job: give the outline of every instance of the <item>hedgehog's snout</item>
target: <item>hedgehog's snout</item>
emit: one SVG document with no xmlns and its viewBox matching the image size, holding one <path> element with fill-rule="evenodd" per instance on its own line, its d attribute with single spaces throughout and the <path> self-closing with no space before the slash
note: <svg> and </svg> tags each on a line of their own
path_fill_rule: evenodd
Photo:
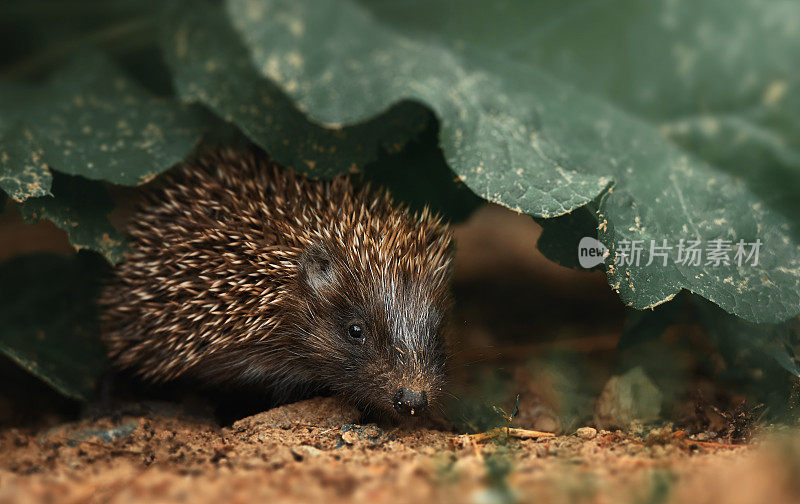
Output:
<svg viewBox="0 0 800 504">
<path fill-rule="evenodd" d="M 414 416 L 422 413 L 428 407 L 428 400 L 426 391 L 419 391 L 404 387 L 400 387 L 395 394 L 393 398 L 393 405 L 396 411 L 404 415 Z"/>
</svg>

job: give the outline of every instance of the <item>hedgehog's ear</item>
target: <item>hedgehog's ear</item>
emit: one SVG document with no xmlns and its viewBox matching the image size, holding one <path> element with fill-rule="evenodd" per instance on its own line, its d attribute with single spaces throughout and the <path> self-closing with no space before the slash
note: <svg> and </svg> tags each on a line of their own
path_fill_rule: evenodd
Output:
<svg viewBox="0 0 800 504">
<path fill-rule="evenodd" d="M 311 289 L 318 292 L 324 290 L 333 284 L 335 279 L 332 261 L 327 249 L 322 244 L 315 244 L 308 247 L 301 256 L 300 269 L 300 276 Z"/>
</svg>

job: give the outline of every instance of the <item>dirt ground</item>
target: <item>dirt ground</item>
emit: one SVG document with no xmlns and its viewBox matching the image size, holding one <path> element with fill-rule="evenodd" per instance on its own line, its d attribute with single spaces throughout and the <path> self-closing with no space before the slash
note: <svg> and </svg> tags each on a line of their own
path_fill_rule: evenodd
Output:
<svg viewBox="0 0 800 504">
<path fill-rule="evenodd" d="M 612 372 L 607 364 L 613 360 L 625 312 L 599 273 L 574 272 L 551 264 L 534 251 L 539 229 L 529 218 L 488 206 L 457 230 L 458 248 L 455 283 L 457 338 L 453 342 L 453 384 L 463 397 L 479 396 L 510 411 L 519 396 L 519 412 L 510 423 L 512 429 L 469 436 L 463 431 L 485 432 L 480 421 L 434 418 L 401 425 L 375 424 L 336 398 L 315 398 L 225 420 L 207 404 L 188 401 L 183 397 L 116 399 L 109 406 L 65 404 L 41 391 L 25 392 L 14 377 L 5 380 L 10 387 L 0 388 L 0 503 L 74 503 L 181 502 L 197 503 L 248 502 L 472 502 L 476 503 L 551 502 L 653 503 L 680 502 L 800 502 L 800 439 L 795 432 L 756 425 L 735 433 L 722 416 L 709 410 L 698 424 L 697 402 L 687 401 L 690 412 L 671 424 L 662 418 L 646 428 L 635 422 L 620 430 L 601 426 L 574 404 L 596 410 Z M 52 233 L 46 228 L 18 227 L 21 233 Z M 554 367 L 551 355 L 573 355 Z M 56 238 L 48 248 L 61 252 L 66 248 Z M 22 243 L 5 233 L 8 243 Z"/>
<path fill-rule="evenodd" d="M 744 447 L 729 448 L 688 440 L 669 428 L 636 435 L 602 431 L 531 439 L 506 438 L 503 433 L 488 441 L 424 426 L 390 427 L 357 424 L 359 413 L 331 398 L 318 398 L 269 410 L 222 428 L 207 419 L 190 417 L 168 404 L 139 404 L 110 418 L 89 419 L 38 432 L 9 429 L 0 435 L 0 502 L 104 503 L 155 502 L 217 503 L 224 502 L 499 502 L 742 502 L 797 502 L 800 444 L 761 440 Z"/>
</svg>

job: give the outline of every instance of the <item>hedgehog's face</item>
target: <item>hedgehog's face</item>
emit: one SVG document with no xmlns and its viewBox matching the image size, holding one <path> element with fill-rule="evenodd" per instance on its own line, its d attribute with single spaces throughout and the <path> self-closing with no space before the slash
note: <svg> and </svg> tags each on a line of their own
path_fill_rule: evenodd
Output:
<svg viewBox="0 0 800 504">
<path fill-rule="evenodd" d="M 347 262 L 347 257 L 333 257 L 321 248 L 315 248 L 305 254 L 302 262 L 300 278 L 307 295 L 314 299 L 309 305 L 320 308 L 304 329 L 299 344 L 315 356 L 308 360 L 319 366 L 316 373 L 322 383 L 365 409 L 391 416 L 419 416 L 432 406 L 440 394 L 444 376 L 444 329 L 450 302 L 447 282 L 436 282 L 429 278 L 422 278 L 425 273 L 395 275 L 371 274 Z"/>
</svg>

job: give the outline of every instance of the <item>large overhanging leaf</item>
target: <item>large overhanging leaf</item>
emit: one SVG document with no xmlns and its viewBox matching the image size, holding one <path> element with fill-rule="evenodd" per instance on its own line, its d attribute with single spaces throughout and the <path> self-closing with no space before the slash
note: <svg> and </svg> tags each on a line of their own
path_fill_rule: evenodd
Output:
<svg viewBox="0 0 800 504">
<path fill-rule="evenodd" d="M 488 51 L 519 64 L 536 66 L 595 94 L 659 128 L 664 136 L 742 183 L 754 195 L 731 203 L 731 197 L 715 200 L 720 193 L 728 197 L 729 185 L 721 185 L 719 176 L 691 177 L 701 185 L 692 198 L 683 198 L 689 212 L 676 212 L 673 204 L 677 193 L 666 193 L 658 201 L 642 193 L 634 202 L 655 214 L 671 214 L 691 228 L 691 220 L 704 223 L 707 207 L 716 211 L 715 220 L 726 219 L 740 236 L 757 224 L 757 233 L 773 234 L 769 245 L 778 260 L 741 278 L 726 271 L 685 271 L 686 280 L 668 282 L 693 288 L 722 281 L 728 285 L 699 291 L 728 310 L 754 320 L 778 320 L 780 315 L 770 316 L 773 302 L 785 306 L 778 312 L 797 313 L 797 270 L 798 242 L 800 163 L 800 67 L 795 63 L 800 50 L 800 3 L 788 1 L 715 0 L 656 2 L 621 0 L 610 2 L 515 1 L 487 4 L 478 0 L 454 3 L 413 0 L 403 3 L 380 1 L 361 2 L 382 21 L 422 40 L 433 40 L 467 56 L 474 50 Z M 760 307 L 751 295 L 738 300 L 739 308 L 730 308 L 742 290 L 749 293 L 754 285 L 784 284 L 788 289 L 760 289 Z M 740 220 L 754 205 L 756 212 L 779 213 L 788 218 Z M 578 241 L 553 225 L 545 228 L 554 239 L 570 241 L 573 255 Z M 625 298 L 637 303 L 622 276 L 617 275 Z M 632 175 L 643 179 L 654 173 L 640 165 Z M 640 215 L 640 224 L 654 230 L 652 219 Z M 555 256 L 560 262 L 575 263 L 575 257 Z M 638 275 L 659 282 L 655 271 Z M 718 230 L 705 233 L 705 239 L 714 239 Z M 604 235 L 607 245 L 620 236 Z"/>
<path fill-rule="evenodd" d="M 22 210 L 27 219 L 47 218 L 68 232 L 71 242 L 77 247 L 89 247 L 101 252 L 112 262 L 120 261 L 124 247 L 123 237 L 108 224 L 106 216 L 114 207 L 102 184 L 88 179 L 131 185 L 144 183 L 183 159 L 196 145 L 204 126 L 203 117 L 187 107 L 166 99 L 154 97 L 124 75 L 105 57 L 94 52 L 76 57 L 42 86 L 0 85 L 0 186 L 12 199 L 23 203 Z M 52 190 L 53 176 L 52 170 L 81 177 L 61 176 L 60 191 Z"/>
<path fill-rule="evenodd" d="M 609 281 L 627 303 L 639 309 L 659 305 L 683 288 L 698 292 L 731 312 L 755 321 L 780 321 L 800 312 L 797 213 L 798 203 L 787 188 L 797 180 L 797 68 L 784 65 L 798 45 L 788 20 L 798 7 L 770 3 L 751 11 L 744 1 L 735 11 L 719 0 L 651 5 L 630 0 L 612 4 L 503 3 L 484 12 L 485 4 L 435 2 L 403 9 L 390 2 L 349 3 L 336 1 L 229 0 L 223 4 L 176 3 L 169 12 L 162 44 L 181 99 L 203 103 L 281 161 L 313 175 L 328 176 L 363 167 L 384 147 L 396 151 L 428 125 L 428 108 L 437 115 L 444 157 L 459 178 L 481 197 L 542 219 L 561 216 L 579 209 L 599 224 L 598 234 L 614 255 L 623 240 L 676 244 L 680 239 L 762 241 L 758 264 L 682 266 L 674 264 L 674 251 L 667 266 L 608 266 Z M 153 98 L 123 77 L 104 58 L 87 56 L 76 60 L 37 91 L 5 86 L 0 99 L 2 146 L 0 185 L 17 200 L 50 193 L 50 167 L 75 175 L 127 184 L 142 182 L 181 159 L 193 146 L 203 121 L 172 101 Z M 573 238 L 586 222 L 559 233 L 561 219 L 546 225 L 549 235 Z M 434 31 L 431 19 L 447 18 L 447 29 Z M 552 254 L 563 261 L 570 248 L 554 247 Z M 541 66 L 561 77 L 559 81 L 538 70 Z M 731 45 L 736 36 L 752 43 Z M 580 89 L 603 95 L 599 100 Z M 76 222 L 62 215 L 57 221 Z"/>
<path fill-rule="evenodd" d="M 704 247 L 714 239 L 751 242 L 761 241 L 758 263 L 687 266 L 674 263 L 675 249 L 666 266 L 608 266 L 609 282 L 632 307 L 649 308 L 670 299 L 683 288 L 697 292 L 729 311 L 753 321 L 780 321 L 800 313 L 800 255 L 795 224 L 752 187 L 669 140 L 656 125 L 542 73 L 535 66 L 480 47 L 462 51 L 452 41 L 416 35 L 415 23 L 425 24 L 426 13 L 420 8 L 393 28 L 381 23 L 356 4 L 334 1 L 227 0 L 226 13 L 247 48 L 253 65 L 287 94 L 312 119 L 336 132 L 343 126 L 382 117 L 391 106 L 408 99 L 424 103 L 435 112 L 441 124 L 440 141 L 447 160 L 460 179 L 481 197 L 537 217 L 561 216 L 596 199 L 600 207 L 589 207 L 599 222 L 599 235 L 614 255 L 623 240 L 666 241 L 676 248 L 680 239 L 701 241 Z M 227 111 L 252 107 L 252 95 L 243 92 L 239 103 L 234 93 L 252 73 L 248 66 L 226 67 L 223 76 L 213 73 L 223 62 L 201 54 L 216 36 L 213 27 L 225 34 L 220 14 L 212 5 L 201 9 L 189 7 L 164 44 L 178 78 L 178 87 L 185 99 L 200 101 L 221 113 L 216 90 L 225 90 Z M 276 140 L 249 133 L 268 150 L 281 148 Z M 248 133 L 248 121 L 229 112 L 223 115 Z M 189 66 L 194 84 L 179 80 Z M 330 144 L 314 144 L 316 151 L 330 148 Z M 614 190 L 599 198 L 613 180 Z M 298 163 L 306 152 L 294 153 Z"/>
<path fill-rule="evenodd" d="M 71 176 L 56 172 L 53 173 L 52 196 L 43 196 L 29 199 L 20 204 L 19 209 L 26 221 L 33 223 L 41 219 L 48 219 L 67 232 L 70 242 L 77 248 L 87 248 L 101 252 L 111 264 L 121 261 L 127 246 L 127 239 L 110 224 L 107 215 L 113 210 L 114 204 L 103 183 L 86 179 L 79 176 Z"/>
<path fill-rule="evenodd" d="M 45 85 L 34 87 L 4 84 L 0 88 L 0 186 L 18 201 L 50 193 L 50 168 L 73 175 L 122 184 L 133 185 L 146 182 L 184 158 L 194 147 L 201 135 L 202 123 L 191 109 L 167 100 L 153 97 L 124 75 L 105 57 L 92 53 L 77 57 L 61 71 L 55 73 Z"/>
<path fill-rule="evenodd" d="M 43 150 L 37 142 L 33 133 L 26 123 L 20 121 L 5 129 L 0 118 L 0 188 L 9 196 L 18 202 L 30 197 L 44 196 L 50 194 L 52 176 L 43 158 Z"/>
<path fill-rule="evenodd" d="M 380 146 L 396 153 L 411 139 L 419 135 L 430 124 L 430 112 L 423 107 L 409 103 L 399 103 L 380 117 L 344 128 L 326 128 L 311 122 L 283 91 L 253 67 L 246 49 L 218 6 L 202 3 L 200 9 L 195 2 L 177 3 L 167 11 L 163 41 L 165 57 L 172 69 L 176 90 L 184 101 L 202 103 L 220 117 L 235 124 L 256 144 L 263 148 L 280 163 L 316 177 L 331 177 L 339 174 L 361 170 L 368 163 L 377 159 Z"/>
<path fill-rule="evenodd" d="M 410 0 L 402 3 L 383 0 L 366 0 L 361 3 L 382 21 L 424 40 L 430 38 L 462 53 L 480 48 L 524 64 L 534 64 L 583 89 L 601 95 L 622 108 L 659 123 L 671 138 L 691 142 L 694 136 L 706 151 L 710 143 L 723 147 L 732 163 L 744 153 L 743 164 L 749 165 L 751 172 L 766 166 L 765 161 L 791 164 L 797 168 L 800 143 L 800 82 L 796 56 L 800 50 L 800 3 L 782 0 L 718 0 L 651 2 L 636 0 L 593 2 L 550 0 L 531 2 L 522 0 L 487 3 L 480 0 L 444 1 Z M 763 155 L 755 157 L 749 147 L 753 147 Z"/>
<path fill-rule="evenodd" d="M 92 396 L 96 383 L 106 366 L 105 351 L 98 336 L 95 300 L 102 276 L 108 267 L 97 254 L 84 252 L 70 258 L 51 254 L 33 254 L 11 259 L 0 264 L 0 322 L 0 351 L 65 395 L 78 399 L 86 399 Z"/>
<path fill-rule="evenodd" d="M 318 159 L 335 168 L 324 175 L 345 171 L 354 151 L 376 152 L 376 142 L 389 143 L 385 135 L 398 129 L 372 131 L 380 125 L 398 123 L 397 105 L 405 100 L 418 100 L 434 108 L 441 123 L 442 144 L 446 159 L 470 188 L 485 198 L 529 213 L 546 216 L 563 214 L 588 202 L 609 184 L 608 177 L 583 174 L 573 169 L 569 153 L 545 136 L 537 136 L 538 111 L 505 90 L 500 80 L 484 70 L 468 68 L 448 50 L 399 38 L 349 4 L 333 2 L 229 2 L 227 9 L 254 59 L 243 63 L 219 47 L 237 50 L 242 46 L 230 41 L 224 13 L 210 4 L 200 8 L 190 2 L 168 21 L 164 47 L 176 77 L 177 90 L 186 100 L 199 101 L 234 123 L 281 162 L 304 169 L 317 166 Z M 308 114 L 328 128 L 308 126 L 307 119 L 286 111 L 285 99 L 267 84 L 259 82 L 252 62 L 263 75 L 276 83 Z M 608 163 L 604 153 L 596 153 L 595 162 Z M 405 130 L 407 122 L 400 120 L 399 126 Z M 367 120 L 369 128 L 358 127 Z"/>
</svg>

